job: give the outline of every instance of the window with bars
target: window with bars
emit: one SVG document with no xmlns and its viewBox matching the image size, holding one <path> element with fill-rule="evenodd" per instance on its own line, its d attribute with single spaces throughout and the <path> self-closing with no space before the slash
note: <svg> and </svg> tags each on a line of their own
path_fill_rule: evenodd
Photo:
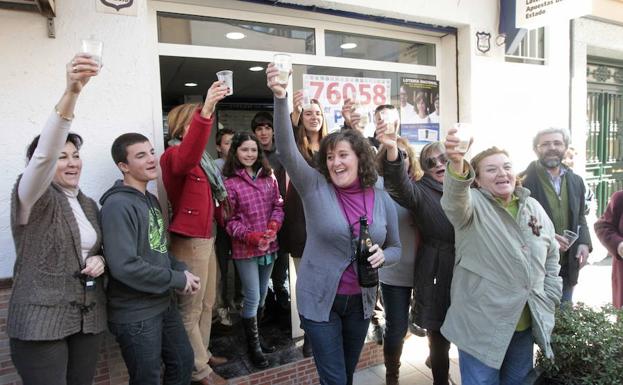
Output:
<svg viewBox="0 0 623 385">
<path fill-rule="evenodd" d="M 514 51 L 506 55 L 506 61 L 509 62 L 544 65 L 545 61 L 544 26 L 527 32 L 518 46 Z"/>
</svg>

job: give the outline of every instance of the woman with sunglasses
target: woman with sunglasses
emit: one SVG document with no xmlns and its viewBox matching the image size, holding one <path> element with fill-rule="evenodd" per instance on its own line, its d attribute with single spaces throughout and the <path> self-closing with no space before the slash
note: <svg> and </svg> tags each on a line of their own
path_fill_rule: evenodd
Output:
<svg viewBox="0 0 623 385">
<path fill-rule="evenodd" d="M 425 175 L 418 181 L 411 180 L 406 172 L 403 157 L 400 153 L 395 130 L 390 134 L 386 134 L 387 123 L 377 125 L 376 136 L 387 150 L 383 163 L 385 188 L 397 203 L 410 210 L 414 217 L 416 225 L 420 232 L 421 239 L 415 266 L 414 288 L 415 294 L 415 324 L 427 330 L 430 350 L 430 365 L 432 370 L 434 385 L 448 385 L 450 380 L 449 375 L 449 354 L 450 342 L 439 332 L 450 303 L 450 288 L 455 260 L 454 243 L 454 229 L 445 214 L 440 203 L 443 190 L 443 180 L 446 168 L 445 148 L 441 142 L 428 143 L 421 151 L 420 160 Z"/>
<path fill-rule="evenodd" d="M 297 148 L 291 125 L 286 96 L 287 85 L 278 82 L 278 70 L 271 62 L 267 69 L 267 84 L 274 94 L 275 114 L 275 140 L 280 159 L 302 199 L 307 225 L 307 237 L 298 273 L 296 291 L 298 310 L 303 328 L 309 336 L 321 384 L 350 385 L 365 339 L 376 298 L 377 286 L 365 287 L 360 286 L 355 266 L 354 240 L 359 238 L 360 220 L 367 217 L 372 245 L 369 249 L 371 255 L 367 260 L 373 268 L 378 268 L 386 261 L 388 265 L 399 261 L 400 247 L 395 207 L 389 196 L 381 189 L 375 187 L 377 177 L 372 150 L 362 135 L 354 130 L 345 130 L 330 134 L 321 140 L 318 155 L 318 169 L 310 166 Z"/>
</svg>

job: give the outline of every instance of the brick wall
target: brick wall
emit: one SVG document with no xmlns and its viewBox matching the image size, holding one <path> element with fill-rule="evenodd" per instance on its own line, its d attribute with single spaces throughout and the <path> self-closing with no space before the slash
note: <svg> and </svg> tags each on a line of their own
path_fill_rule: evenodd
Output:
<svg viewBox="0 0 623 385">
<path fill-rule="evenodd" d="M 232 385 L 307 385 L 318 384 L 317 374 L 312 357 L 292 363 L 272 368 L 243 377 L 234 378 L 228 381 Z M 107 333 L 104 344 L 101 349 L 94 383 L 96 385 L 116 385 L 127 384 L 128 376 L 120 352 L 111 334 Z M 0 385 L 21 385 L 21 381 L 11 361 L 8 337 L 6 333 L 6 322 L 8 303 L 11 290 L 11 280 L 3 280 L 0 284 Z M 383 362 L 382 347 L 372 342 L 368 342 L 364 347 L 357 368 L 360 369 L 376 365 Z"/>
</svg>

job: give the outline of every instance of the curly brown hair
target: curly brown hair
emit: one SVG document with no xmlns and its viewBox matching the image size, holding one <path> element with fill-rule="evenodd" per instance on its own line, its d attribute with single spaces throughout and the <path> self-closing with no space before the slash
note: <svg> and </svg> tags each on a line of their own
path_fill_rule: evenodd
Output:
<svg viewBox="0 0 623 385">
<path fill-rule="evenodd" d="M 317 163 L 318 171 L 331 183 L 330 175 L 326 161 L 328 152 L 334 149 L 339 142 L 344 141 L 348 142 L 358 158 L 358 177 L 361 183 L 362 187 L 372 187 L 377 182 L 378 176 L 375 165 L 375 155 L 371 145 L 367 139 L 359 131 L 349 129 L 331 133 L 322 139 L 317 157 L 318 161 Z"/>
<path fill-rule="evenodd" d="M 256 143 L 258 150 L 258 156 L 253 166 L 254 171 L 256 171 L 261 167 L 264 175 L 272 175 L 272 169 L 257 138 L 253 133 L 246 131 L 240 131 L 235 133 L 232 139 L 232 143 L 225 162 L 222 172 L 224 176 L 229 177 L 236 175 L 237 170 L 244 167 L 240 162 L 237 156 L 237 149 L 246 141 L 251 140 Z"/>
</svg>

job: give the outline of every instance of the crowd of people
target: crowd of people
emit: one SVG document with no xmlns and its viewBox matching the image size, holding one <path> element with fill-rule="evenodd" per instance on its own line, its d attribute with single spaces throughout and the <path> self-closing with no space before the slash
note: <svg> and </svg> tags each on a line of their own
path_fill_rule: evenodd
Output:
<svg viewBox="0 0 623 385">
<path fill-rule="evenodd" d="M 466 160 L 455 128 L 449 129 L 443 142 L 430 142 L 417 154 L 408 141 L 398 135 L 400 121 L 383 121 L 384 111 L 397 109 L 392 104 L 378 106 L 374 114 L 375 138 L 364 138 L 350 100 L 344 101 L 344 129 L 328 134 L 323 109 L 317 99 L 304 106 L 302 91 L 293 94 L 293 111 L 288 108 L 287 87 L 274 64 L 266 67 L 267 85 L 274 97 L 274 115 L 260 111 L 251 121 L 251 130 L 220 129 L 216 134 L 217 160 L 207 151 L 218 103 L 229 93 L 225 82 L 213 82 L 202 104 L 182 104 L 167 114 L 170 142 L 159 160 L 149 139 L 139 133 L 125 133 L 112 142 L 111 155 L 122 176 L 100 199 L 101 209 L 80 191 L 82 137 L 69 131 L 79 95 L 99 70 L 98 63 L 86 54 L 76 55 L 66 67 L 66 89 L 42 130 L 27 149 L 27 166 L 16 182 L 11 201 L 11 226 L 17 254 L 7 324 L 12 359 L 24 384 L 92 384 L 103 332 L 107 329 L 116 337 L 132 384 L 222 384 L 226 381 L 212 369 L 229 359 L 210 354 L 211 325 L 216 306 L 228 302 L 227 268 L 231 259 L 241 286 L 242 304 L 240 315 L 250 361 L 258 370 L 271 366 L 267 355 L 276 350 L 263 340 L 259 327 L 269 290 L 282 311 L 289 308 L 288 266 L 290 257 L 296 270 L 297 309 L 304 335 L 303 354 L 314 358 L 321 385 L 350 385 L 374 315 L 381 312 L 385 327 L 381 338 L 388 385 L 398 385 L 402 350 L 411 321 L 426 331 L 434 385 L 451 385 L 448 353 L 452 342 L 458 347 L 462 384 L 522 384 L 532 368 L 534 343 L 550 358 L 554 315 L 563 302 L 572 302 L 573 290 L 591 249 L 585 206 L 586 189 L 582 179 L 562 162 L 570 143 L 565 129 L 546 129 L 535 135 L 533 149 L 538 158 L 521 174 L 515 172 L 508 152 L 493 146 Z M 623 195 L 617 192 L 595 230 L 613 256 L 623 256 Z M 147 190 L 148 183 L 157 179 L 159 165 L 171 213 L 167 227 L 158 198 Z M 378 286 L 363 285 L 357 263 L 378 272 Z M 615 306 L 622 306 L 623 267 L 616 265 Z M 363 261 L 361 236 L 369 234 Z M 566 230 L 576 233 L 575 243 L 563 235 Z"/>
</svg>

